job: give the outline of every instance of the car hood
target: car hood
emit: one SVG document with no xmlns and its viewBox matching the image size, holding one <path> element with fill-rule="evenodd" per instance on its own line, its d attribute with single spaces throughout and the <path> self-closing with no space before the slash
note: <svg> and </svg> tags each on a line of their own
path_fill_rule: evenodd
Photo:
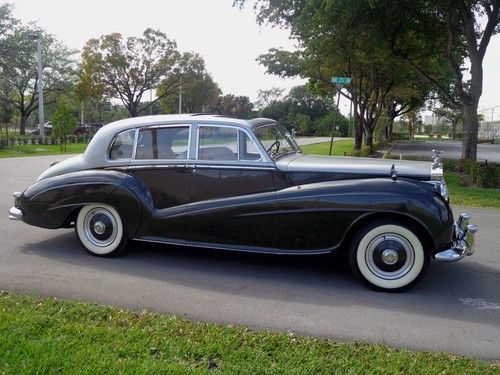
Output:
<svg viewBox="0 0 500 375">
<path fill-rule="evenodd" d="M 431 180 L 431 163 L 427 162 L 402 160 L 381 159 L 350 157 L 340 157 L 294 154 L 284 156 L 277 160 L 276 164 L 279 169 L 286 172 L 329 172 L 339 174 L 349 174 L 361 177 L 380 176 L 390 176 L 393 165 L 396 172 L 397 176 L 421 180 Z"/>
</svg>

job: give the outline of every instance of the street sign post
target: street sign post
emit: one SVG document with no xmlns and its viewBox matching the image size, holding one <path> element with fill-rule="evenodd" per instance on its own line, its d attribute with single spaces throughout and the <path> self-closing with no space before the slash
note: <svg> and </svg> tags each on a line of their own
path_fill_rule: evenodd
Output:
<svg viewBox="0 0 500 375">
<path fill-rule="evenodd" d="M 333 154 L 332 153 L 333 142 L 335 131 L 336 120 L 339 106 L 340 94 L 340 92 L 343 86 L 351 84 L 352 80 L 351 77 L 332 77 L 331 79 L 331 83 L 335 85 L 339 88 L 337 101 L 336 106 L 336 111 L 334 114 L 334 118 L 333 122 L 331 139 L 330 144 L 329 155 Z"/>
</svg>

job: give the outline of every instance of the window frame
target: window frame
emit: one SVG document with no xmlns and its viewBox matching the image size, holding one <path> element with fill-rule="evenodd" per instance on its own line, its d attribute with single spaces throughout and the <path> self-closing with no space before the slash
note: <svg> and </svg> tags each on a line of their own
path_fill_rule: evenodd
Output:
<svg viewBox="0 0 500 375">
<path fill-rule="evenodd" d="M 218 164 L 256 164 L 261 166 L 270 162 L 264 155 L 259 144 L 256 140 L 252 133 L 245 128 L 237 125 L 217 123 L 199 123 L 195 125 L 194 134 L 195 138 L 194 147 L 194 159 L 198 162 L 209 164 L 214 164 L 215 161 Z M 236 132 L 236 145 L 237 149 L 236 152 L 237 160 L 208 160 L 199 158 L 200 134 L 200 127 L 214 127 L 234 129 Z M 253 143 L 260 156 L 260 158 L 256 160 L 251 160 L 241 159 L 241 146 L 240 131 L 246 134 L 246 135 Z"/>
<path fill-rule="evenodd" d="M 134 160 L 137 146 L 138 134 L 138 129 L 136 128 L 129 128 L 131 129 L 126 129 L 119 132 L 115 134 L 108 146 L 106 153 L 106 160 L 110 162 L 114 162 L 114 163 L 122 161 L 127 161 Z M 124 133 L 129 132 L 134 130 L 134 137 L 131 157 L 124 158 L 118 159 L 114 159 L 110 157 L 111 151 L 114 144 L 118 137 Z"/>
<path fill-rule="evenodd" d="M 167 124 L 146 126 L 143 126 L 136 128 L 136 135 L 133 156 L 131 160 L 138 161 L 156 162 L 171 161 L 182 162 L 186 162 L 190 160 L 191 150 L 192 124 L 184 123 Z M 136 159 L 140 131 L 146 131 L 152 129 L 163 129 L 165 128 L 187 128 L 188 132 L 188 136 L 187 153 L 186 158 L 179 159 L 175 158 L 174 159 L 170 158 L 146 159 Z"/>
</svg>

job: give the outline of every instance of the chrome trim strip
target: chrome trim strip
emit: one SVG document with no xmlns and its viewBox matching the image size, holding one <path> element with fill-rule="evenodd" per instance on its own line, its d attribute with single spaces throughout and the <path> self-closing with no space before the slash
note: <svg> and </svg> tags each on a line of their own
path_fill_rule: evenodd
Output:
<svg viewBox="0 0 500 375">
<path fill-rule="evenodd" d="M 155 243 L 162 244 L 184 246 L 217 250 L 232 251 L 252 253 L 265 254 L 288 255 L 318 255 L 330 253 L 336 249 L 336 247 L 331 249 L 322 249 L 309 251 L 307 250 L 285 250 L 274 248 L 267 248 L 249 247 L 234 245 L 227 245 L 221 244 L 221 245 L 209 243 L 190 242 L 183 240 L 178 240 L 154 238 L 148 238 L 144 237 L 142 238 L 133 238 L 134 241 Z"/>
<path fill-rule="evenodd" d="M 255 170 L 276 170 L 276 168 L 271 166 L 265 166 L 243 165 L 218 165 L 198 164 L 194 164 L 192 160 L 183 160 L 184 164 L 180 161 L 176 164 L 173 163 L 169 164 L 154 164 L 132 165 L 120 167 L 110 167 L 105 169 L 112 169 L 131 170 L 135 170 L 147 168 L 156 169 L 184 168 L 197 169 L 214 169 Z"/>
</svg>

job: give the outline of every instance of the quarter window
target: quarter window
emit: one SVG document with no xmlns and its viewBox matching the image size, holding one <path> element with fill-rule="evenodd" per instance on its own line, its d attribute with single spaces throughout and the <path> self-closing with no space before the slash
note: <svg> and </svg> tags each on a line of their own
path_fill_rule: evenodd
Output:
<svg viewBox="0 0 500 375">
<path fill-rule="evenodd" d="M 189 126 L 180 126 L 178 127 L 171 127 L 155 128 L 141 129 L 139 133 L 136 155 L 136 159 L 187 159 L 188 155 L 189 141 Z"/>
<path fill-rule="evenodd" d="M 109 158 L 112 160 L 128 159 L 132 158 L 133 148 L 134 147 L 135 131 L 133 128 L 132 130 L 128 130 L 118 134 L 113 142 L 109 152 Z"/>
</svg>

